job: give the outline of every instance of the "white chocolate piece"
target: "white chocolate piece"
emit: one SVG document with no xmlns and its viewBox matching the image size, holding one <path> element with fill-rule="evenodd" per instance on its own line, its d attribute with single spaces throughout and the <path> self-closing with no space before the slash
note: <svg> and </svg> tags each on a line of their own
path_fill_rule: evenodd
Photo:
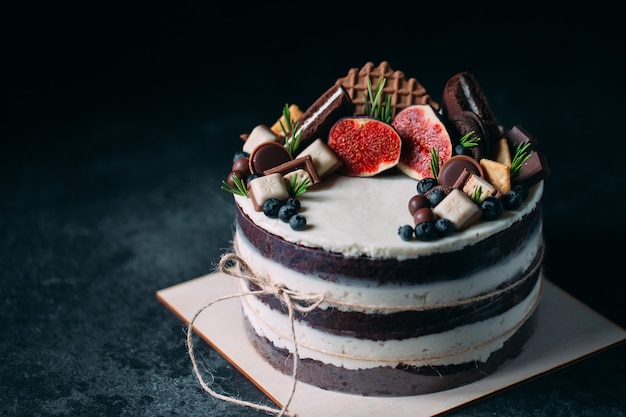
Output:
<svg viewBox="0 0 626 417">
<path fill-rule="evenodd" d="M 335 171 L 341 166 L 341 161 L 333 151 L 319 138 L 314 141 L 301 152 L 297 156 L 302 157 L 310 154 L 314 166 L 318 176 L 322 178 Z"/>
<path fill-rule="evenodd" d="M 274 174 L 265 175 L 254 179 L 249 182 L 248 187 L 251 200 L 256 211 L 262 211 L 262 207 L 265 201 L 270 198 L 275 198 L 282 200 L 289 198 L 289 191 L 281 173 L 272 173 Z"/>
<path fill-rule="evenodd" d="M 294 177 L 297 177 L 297 183 L 301 183 L 306 180 L 310 186 L 314 183 L 311 177 L 308 172 L 304 169 L 298 169 L 285 174 L 283 177 L 286 184 L 290 184 L 294 181 Z"/>
<path fill-rule="evenodd" d="M 489 182 L 484 178 L 474 174 L 475 173 L 470 173 L 463 186 L 462 189 L 473 201 L 482 202 L 486 198 L 490 196 L 495 196 L 499 191 Z M 478 194 L 477 198 L 474 197 Z"/>
<path fill-rule="evenodd" d="M 434 214 L 440 218 L 446 218 L 452 222 L 457 231 L 463 230 L 479 219 L 482 214 L 480 207 L 465 193 L 458 189 L 453 189 L 442 201 L 433 208 Z"/>
<path fill-rule="evenodd" d="M 505 194 L 511 189 L 511 185 L 510 166 L 503 163 L 485 158 L 481 158 L 480 163 L 483 169 L 485 179 L 495 187 L 500 193 Z"/>
<path fill-rule="evenodd" d="M 256 147 L 261 144 L 267 142 L 278 142 L 278 138 L 267 126 L 263 125 L 257 125 L 251 132 L 245 141 L 243 147 L 243 151 L 251 154 Z"/>
</svg>

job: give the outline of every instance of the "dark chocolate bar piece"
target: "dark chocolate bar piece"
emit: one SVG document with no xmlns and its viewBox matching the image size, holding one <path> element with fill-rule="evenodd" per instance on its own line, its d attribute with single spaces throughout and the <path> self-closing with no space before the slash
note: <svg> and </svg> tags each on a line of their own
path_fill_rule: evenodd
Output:
<svg viewBox="0 0 626 417">
<path fill-rule="evenodd" d="M 298 169 L 304 169 L 307 173 L 311 179 L 313 185 L 317 184 L 321 181 L 314 166 L 313 161 L 310 155 L 307 155 L 300 157 L 284 163 L 267 170 L 263 171 L 263 175 L 269 175 L 275 173 L 279 173 L 283 176 L 288 173 L 294 171 Z"/>
<path fill-rule="evenodd" d="M 534 151 L 523 165 L 521 171 L 512 179 L 512 183 L 517 183 L 521 182 L 526 183 L 529 187 L 549 177 L 551 173 L 545 157 L 541 151 Z"/>
<path fill-rule="evenodd" d="M 307 109 L 298 120 L 298 131 L 300 135 L 300 147 L 304 148 L 318 138 L 326 142 L 329 131 L 333 124 L 342 117 L 353 115 L 354 109 L 351 100 L 344 88 L 340 85 L 333 85 Z"/>
</svg>

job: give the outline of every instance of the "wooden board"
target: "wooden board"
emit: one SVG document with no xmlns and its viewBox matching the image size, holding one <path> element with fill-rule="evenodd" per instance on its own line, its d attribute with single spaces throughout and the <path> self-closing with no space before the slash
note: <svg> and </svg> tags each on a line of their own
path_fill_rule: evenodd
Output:
<svg viewBox="0 0 626 417">
<path fill-rule="evenodd" d="M 301 417 L 344 416 L 348 409 L 352 415 L 401 415 L 419 417 L 428 417 L 443 413 L 560 367 L 626 340 L 626 331 L 598 314 L 545 279 L 543 299 L 539 307 L 539 317 L 537 329 L 519 357 L 506 363 L 495 373 L 483 379 L 463 387 L 438 393 L 417 396 L 384 398 L 359 396 L 326 391 L 304 383 L 298 383 L 289 410 Z M 233 297 L 213 304 L 197 316 L 193 330 L 229 361 L 280 407 L 287 401 L 292 385 L 292 378 L 277 371 L 263 360 L 248 341 L 245 333 L 239 298 Z M 158 291 L 156 297 L 187 325 L 202 307 L 222 297 L 238 293 L 237 280 L 225 274 L 216 272 Z"/>
</svg>

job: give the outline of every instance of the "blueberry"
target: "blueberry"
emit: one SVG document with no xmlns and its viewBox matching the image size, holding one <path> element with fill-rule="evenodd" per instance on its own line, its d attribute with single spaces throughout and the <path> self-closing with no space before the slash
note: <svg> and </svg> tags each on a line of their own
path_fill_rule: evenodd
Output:
<svg viewBox="0 0 626 417">
<path fill-rule="evenodd" d="M 527 199 L 529 194 L 529 186 L 524 183 L 518 183 L 511 189 L 515 190 L 521 194 L 522 200 L 523 201 Z"/>
<path fill-rule="evenodd" d="M 253 173 L 248 176 L 247 176 L 245 180 L 246 184 L 247 184 L 252 180 L 261 176 L 261 175 L 257 173 Z"/>
<path fill-rule="evenodd" d="M 250 154 L 244 151 L 238 151 L 234 153 L 233 158 L 233 163 L 234 163 L 239 159 L 243 157 L 244 158 L 249 158 Z"/>
<path fill-rule="evenodd" d="M 282 201 L 276 198 L 269 198 L 262 204 L 262 210 L 264 214 L 268 217 L 273 218 L 277 218 L 279 214 L 279 210 L 283 205 Z"/>
<path fill-rule="evenodd" d="M 434 225 L 438 235 L 441 237 L 445 237 L 449 236 L 454 233 L 455 229 L 454 225 L 449 219 L 445 218 L 440 218 L 435 221 Z"/>
<path fill-rule="evenodd" d="M 434 240 L 437 236 L 437 232 L 433 222 L 423 222 L 415 225 L 414 231 L 416 238 L 422 241 L 427 241 Z"/>
<path fill-rule="evenodd" d="M 417 193 L 423 195 L 437 185 L 438 185 L 438 183 L 436 179 L 431 177 L 427 177 L 422 179 L 418 181 L 417 186 Z"/>
<path fill-rule="evenodd" d="M 289 223 L 291 218 L 292 217 L 297 214 L 298 214 L 296 208 L 292 205 L 287 204 L 283 204 L 279 209 L 278 213 L 278 217 L 285 223 Z"/>
<path fill-rule="evenodd" d="M 285 204 L 287 204 L 291 205 L 295 208 L 297 212 L 299 212 L 301 208 L 301 204 L 299 200 L 298 199 L 294 197 L 289 197 L 291 198 L 288 198 Z"/>
<path fill-rule="evenodd" d="M 289 220 L 289 224 L 292 229 L 296 231 L 300 231 L 304 229 L 305 229 L 306 225 L 307 224 L 306 219 L 303 215 L 298 214 L 294 214 Z"/>
<path fill-rule="evenodd" d="M 482 219 L 489 221 L 494 220 L 498 218 L 502 215 L 503 211 L 503 205 L 500 199 L 493 196 L 489 196 L 482 201 L 480 205 L 482 212 Z"/>
<path fill-rule="evenodd" d="M 461 144 L 459 144 L 455 146 L 455 154 L 460 155 L 472 156 L 472 152 L 471 149 Z"/>
<path fill-rule="evenodd" d="M 446 194 L 444 190 L 440 188 L 436 188 L 436 189 L 431 190 L 427 197 L 431 204 L 431 207 L 434 207 L 442 201 L 446 196 Z"/>
<path fill-rule="evenodd" d="M 523 198 L 521 192 L 515 189 L 510 189 L 502 198 L 502 202 L 504 209 L 508 210 L 512 210 L 516 209 L 522 204 Z"/>
<path fill-rule="evenodd" d="M 413 227 L 409 225 L 403 225 L 398 228 L 398 234 L 402 240 L 406 241 L 410 241 L 412 239 L 414 231 Z"/>
</svg>

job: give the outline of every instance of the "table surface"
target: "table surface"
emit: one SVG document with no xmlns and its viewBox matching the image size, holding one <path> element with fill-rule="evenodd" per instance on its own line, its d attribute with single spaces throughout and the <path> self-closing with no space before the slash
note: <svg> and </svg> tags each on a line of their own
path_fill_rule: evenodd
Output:
<svg viewBox="0 0 626 417">
<path fill-rule="evenodd" d="M 231 245 L 234 210 L 231 196 L 219 188 L 230 168 L 232 154 L 242 145 L 239 136 L 260 123 L 273 124 L 286 102 L 306 107 L 350 68 L 384 60 L 424 84 L 437 101 L 446 79 L 464 69 L 476 74 L 503 126 L 522 125 L 541 141 L 553 173 L 546 183 L 544 214 L 546 247 L 545 274 L 551 281 L 620 327 L 626 327 L 622 249 L 613 243 L 624 235 L 625 170 L 621 155 L 624 132 L 621 126 L 624 66 L 613 38 L 586 30 L 549 29 L 489 31 L 476 36 L 491 39 L 489 56 L 479 55 L 476 48 L 455 43 L 459 33 L 447 33 L 417 49 L 414 41 L 390 45 L 381 40 L 345 42 L 304 37 L 279 54 L 280 38 L 250 36 L 226 48 L 192 11 L 159 24 L 147 17 L 141 31 L 132 28 L 142 14 L 134 9 L 123 16 L 106 10 L 98 21 L 51 23 L 42 15 L 17 32 L 24 44 L 9 47 L 10 61 L 3 126 L 4 145 L 0 157 L 0 393 L 0 416 L 260 416 L 268 414 L 217 400 L 203 392 L 191 370 L 182 322 L 156 299 L 156 291 L 212 272 L 221 254 Z M 626 416 L 626 344 L 622 344 L 452 412 L 450 416 Z M 196 354 L 213 374 L 215 387 L 227 394 L 271 405 L 265 396 L 207 344 L 196 343 Z M 105 30 L 114 18 L 117 36 Z"/>
</svg>

